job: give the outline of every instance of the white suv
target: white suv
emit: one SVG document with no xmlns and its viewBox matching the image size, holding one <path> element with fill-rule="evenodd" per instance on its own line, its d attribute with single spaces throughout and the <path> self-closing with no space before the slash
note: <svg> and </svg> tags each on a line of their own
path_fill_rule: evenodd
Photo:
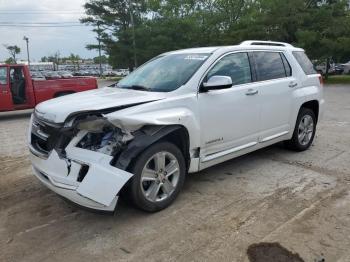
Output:
<svg viewBox="0 0 350 262">
<path fill-rule="evenodd" d="M 160 55 L 141 66 L 114 86 L 61 97 L 39 104 L 32 115 L 29 136 L 30 157 L 35 175 L 49 188 L 66 198 L 82 206 L 102 211 L 114 211 L 120 194 L 129 197 L 136 206 L 147 211 L 158 211 L 172 203 L 183 185 L 187 173 L 197 172 L 211 166 L 284 140 L 290 148 L 299 151 L 309 148 L 315 136 L 316 126 L 324 105 L 321 78 L 316 72 L 303 50 L 286 43 L 257 41 L 247 41 L 235 46 L 195 48 L 170 52 Z"/>
</svg>

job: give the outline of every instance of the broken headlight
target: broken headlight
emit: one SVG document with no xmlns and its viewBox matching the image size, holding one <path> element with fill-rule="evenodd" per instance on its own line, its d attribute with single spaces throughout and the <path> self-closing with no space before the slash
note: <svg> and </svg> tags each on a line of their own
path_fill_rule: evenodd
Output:
<svg viewBox="0 0 350 262">
<path fill-rule="evenodd" d="M 124 131 L 119 128 L 114 126 L 107 120 L 103 118 L 95 118 L 97 119 L 82 121 L 77 125 L 77 129 L 87 131 L 87 134 L 83 138 L 77 145 L 77 147 L 109 155 L 114 155 L 119 152 L 126 143 L 133 138 L 131 134 Z"/>
</svg>

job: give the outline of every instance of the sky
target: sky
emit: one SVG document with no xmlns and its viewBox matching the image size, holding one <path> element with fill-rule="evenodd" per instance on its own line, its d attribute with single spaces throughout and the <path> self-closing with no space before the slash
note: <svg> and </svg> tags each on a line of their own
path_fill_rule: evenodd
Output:
<svg viewBox="0 0 350 262">
<path fill-rule="evenodd" d="M 59 51 L 62 56 L 67 56 L 71 53 L 77 54 L 84 58 L 91 58 L 97 56 L 97 52 L 88 50 L 84 47 L 88 44 L 96 43 L 96 36 L 91 27 L 79 24 L 79 20 L 84 14 L 84 10 L 83 5 L 87 0 L 0 0 L 0 61 L 4 61 L 10 56 L 3 45 L 16 45 L 21 48 L 21 52 L 18 56 L 19 59 L 26 59 L 27 55 L 26 48 L 26 44 L 22 37 L 26 36 L 29 38 L 30 60 L 39 61 L 41 57 L 51 55 Z M 30 27 L 28 25 L 53 26 L 46 23 L 61 23 L 58 25 L 78 25 L 80 26 L 60 27 Z"/>
</svg>

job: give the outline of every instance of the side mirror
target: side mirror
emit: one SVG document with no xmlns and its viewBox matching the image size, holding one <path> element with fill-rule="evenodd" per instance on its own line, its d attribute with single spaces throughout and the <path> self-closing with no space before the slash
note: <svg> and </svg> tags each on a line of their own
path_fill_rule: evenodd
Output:
<svg viewBox="0 0 350 262">
<path fill-rule="evenodd" d="M 216 75 L 218 76 L 214 76 L 210 77 L 208 81 L 204 83 L 202 83 L 201 90 L 204 92 L 206 92 L 210 90 L 216 90 L 229 88 L 233 85 L 231 77 L 227 76 L 222 76 Z"/>
</svg>

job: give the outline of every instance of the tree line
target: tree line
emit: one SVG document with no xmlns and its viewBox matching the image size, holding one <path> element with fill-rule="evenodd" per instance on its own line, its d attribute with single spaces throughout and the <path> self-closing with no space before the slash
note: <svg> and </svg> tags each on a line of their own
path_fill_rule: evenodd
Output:
<svg viewBox="0 0 350 262">
<path fill-rule="evenodd" d="M 81 19 L 81 23 L 93 25 L 100 45 L 92 44 L 86 47 L 90 49 L 101 49 L 109 56 L 109 62 L 115 67 L 123 68 L 127 67 L 132 68 L 161 53 L 171 50 L 191 47 L 225 45 L 233 45 L 249 39 L 270 40 L 287 42 L 305 49 L 311 58 L 320 60 L 332 57 L 336 62 L 344 62 L 350 60 L 350 13 L 348 0 L 248 0 L 102 0 L 88 0 L 85 6 L 86 16 Z"/>
</svg>

